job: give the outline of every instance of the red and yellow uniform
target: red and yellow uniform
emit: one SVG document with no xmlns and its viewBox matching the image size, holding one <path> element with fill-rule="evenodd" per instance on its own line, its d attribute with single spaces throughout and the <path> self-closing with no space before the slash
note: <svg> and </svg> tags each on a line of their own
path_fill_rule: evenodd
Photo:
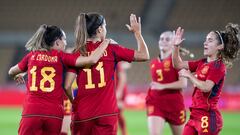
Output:
<svg viewBox="0 0 240 135">
<path fill-rule="evenodd" d="M 82 135 L 88 134 L 86 135 L 94 134 L 100 132 L 103 134 L 116 134 L 118 109 L 117 105 L 116 96 L 114 88 L 115 85 L 114 80 L 114 73 L 116 69 L 117 63 L 120 61 L 126 61 L 130 62 L 133 61 L 134 55 L 134 51 L 120 46 L 119 45 L 109 44 L 103 55 L 98 62 L 94 66 L 81 68 L 74 71 L 77 75 L 78 92 L 73 102 L 73 113 L 72 117 L 73 121 L 72 126 L 72 133 L 76 134 L 80 133 Z M 87 42 L 87 49 L 89 53 L 94 50 L 99 46 L 100 42 L 95 43 L 91 42 Z M 104 130 L 103 125 L 109 127 Z"/>
<path fill-rule="evenodd" d="M 201 59 L 201 60 L 189 62 L 189 68 L 191 72 L 196 72 L 196 75 L 197 79 L 204 81 L 209 80 L 213 81 L 215 84 L 211 91 L 209 92 L 202 92 L 199 88 L 195 87 L 194 90 L 192 97 L 192 104 L 190 108 L 191 113 L 190 115 L 190 119 L 186 125 L 184 129 L 184 135 L 192 134 L 211 135 L 217 135 L 220 131 L 222 128 L 222 117 L 217 107 L 218 101 L 219 100 L 223 85 L 225 78 L 226 71 L 226 67 L 225 66 L 221 60 L 218 60 L 207 63 L 207 59 Z"/>
<path fill-rule="evenodd" d="M 115 81 L 116 85 L 116 93 L 117 95 L 119 91 L 121 93 L 121 97 L 120 95 L 119 98 L 117 102 L 118 102 L 118 107 L 119 111 L 118 120 L 119 127 L 121 131 L 122 135 L 127 135 L 126 123 L 123 112 L 124 107 L 124 103 L 127 93 L 127 86 L 125 81 L 124 85 L 119 83 L 123 83 L 118 81 L 124 81 L 120 79 L 127 79 L 125 78 L 121 78 L 121 74 L 126 74 L 125 72 L 126 69 L 123 68 L 123 64 L 125 63 L 120 62 L 119 64 L 118 62 L 117 68 L 115 74 L 116 78 L 115 76 L 116 83 Z M 123 85 L 123 87 L 121 86 L 118 85 Z M 122 87 L 122 89 L 120 88 L 118 87 Z"/>
<path fill-rule="evenodd" d="M 63 77 L 65 66 L 75 66 L 77 56 L 61 52 L 61 51 L 52 50 L 50 51 L 36 51 L 28 53 L 18 64 L 18 66 L 23 72 L 27 72 L 28 76 L 28 79 L 26 84 L 27 88 L 27 92 L 23 107 L 22 118 L 19 130 L 19 134 L 44 132 L 45 129 L 50 131 L 45 131 L 49 134 L 58 134 L 55 132 L 60 132 L 63 115 L 63 98 L 64 90 L 62 85 L 64 81 Z M 28 125 L 33 123 L 30 122 L 34 122 L 35 128 L 33 128 L 31 124 L 31 130 Z M 46 124 L 51 121 L 52 123 Z"/>
<path fill-rule="evenodd" d="M 184 124 L 186 118 L 185 111 L 184 102 L 181 89 L 170 89 L 158 90 L 154 90 L 150 88 L 148 91 L 148 94 L 146 98 L 147 111 L 147 115 L 150 116 L 158 116 L 163 118 L 168 122 L 171 124 L 175 125 L 179 125 Z M 156 82 L 158 82 L 162 84 L 176 82 L 174 81 L 178 81 L 179 76 L 178 75 L 178 70 L 174 69 L 172 65 L 172 60 L 170 55 L 169 57 L 163 60 L 161 60 L 158 58 L 152 60 L 150 65 L 151 71 L 152 80 Z"/>
<path fill-rule="evenodd" d="M 115 87 L 119 86 L 118 85 L 119 78 L 118 73 L 120 72 L 124 72 L 122 71 L 126 69 L 123 69 L 121 64 L 123 63 L 119 63 L 118 62 L 117 67 L 115 74 L 115 79 L 116 77 L 115 82 Z M 127 86 L 126 83 L 123 89 L 123 92 L 120 98 L 121 101 L 124 101 L 126 97 L 127 93 Z"/>
</svg>

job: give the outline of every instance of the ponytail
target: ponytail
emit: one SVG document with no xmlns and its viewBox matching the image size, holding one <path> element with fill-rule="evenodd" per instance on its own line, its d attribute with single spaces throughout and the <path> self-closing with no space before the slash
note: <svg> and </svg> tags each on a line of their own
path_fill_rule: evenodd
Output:
<svg viewBox="0 0 240 135">
<path fill-rule="evenodd" d="M 88 55 L 87 54 L 86 43 L 88 35 L 87 33 L 86 18 L 87 15 L 85 13 L 81 13 L 78 17 L 76 21 L 75 34 L 76 41 L 75 46 L 74 52 L 80 51 L 80 53 L 84 56 Z"/>
<path fill-rule="evenodd" d="M 37 31 L 28 41 L 25 46 L 26 50 L 30 51 L 43 50 L 47 50 L 41 46 L 46 46 L 42 44 L 46 44 L 45 43 L 43 40 L 43 36 L 47 28 L 47 26 L 48 25 L 44 24 L 42 25 L 41 25 Z"/>
<path fill-rule="evenodd" d="M 218 55 L 222 58 L 223 61 L 227 67 L 231 67 L 234 60 L 238 58 L 239 51 L 240 45 L 240 41 L 239 36 L 240 28 L 238 24 L 234 24 L 230 23 L 226 25 L 225 30 L 220 32 L 218 30 L 216 33 L 220 40 L 219 40 L 222 45 L 223 43 L 224 48 L 223 49 L 219 51 Z M 222 41 L 221 39 L 222 37 Z"/>
</svg>

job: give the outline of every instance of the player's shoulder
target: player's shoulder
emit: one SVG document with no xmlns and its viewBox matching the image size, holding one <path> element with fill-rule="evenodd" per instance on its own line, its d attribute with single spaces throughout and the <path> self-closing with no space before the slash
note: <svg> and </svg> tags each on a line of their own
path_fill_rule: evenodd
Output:
<svg viewBox="0 0 240 135">
<path fill-rule="evenodd" d="M 67 54 L 75 56 L 80 56 L 81 55 L 80 51 L 75 51 L 71 53 L 65 53 Z"/>
<path fill-rule="evenodd" d="M 215 61 L 211 63 L 211 67 L 214 69 L 219 70 L 223 70 L 223 72 L 226 68 L 225 65 L 222 60 L 215 60 Z"/>
<path fill-rule="evenodd" d="M 204 64 L 208 64 L 207 59 L 205 58 L 201 58 L 203 59 L 199 59 L 191 61 L 189 62 L 192 62 L 198 66 L 200 66 Z"/>
<path fill-rule="evenodd" d="M 207 63 L 207 58 L 203 58 L 201 59 L 195 61 L 197 61 L 201 64 L 203 64 Z"/>
<path fill-rule="evenodd" d="M 159 58 L 157 57 L 150 60 L 151 65 L 153 63 L 158 63 L 159 62 Z"/>
<path fill-rule="evenodd" d="M 51 51 L 50 49 L 49 53 L 48 51 L 49 55 L 56 55 L 61 57 L 67 54 L 71 54 L 70 53 L 59 50 L 52 49 Z"/>
<path fill-rule="evenodd" d="M 114 48 L 123 47 L 122 45 L 115 43 L 111 43 L 107 46 L 110 48 Z"/>
</svg>

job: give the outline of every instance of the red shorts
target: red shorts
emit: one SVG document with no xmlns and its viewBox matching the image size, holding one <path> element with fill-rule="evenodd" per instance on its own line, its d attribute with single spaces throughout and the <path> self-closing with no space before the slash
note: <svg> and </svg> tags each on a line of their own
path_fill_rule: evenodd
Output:
<svg viewBox="0 0 240 135">
<path fill-rule="evenodd" d="M 18 130 L 18 134 L 21 135 L 45 135 L 49 134 L 54 135 L 59 135 L 61 131 L 62 121 L 62 119 L 53 118 L 45 117 L 22 117 L 22 118 L 20 122 L 20 126 Z"/>
<path fill-rule="evenodd" d="M 178 90 L 162 90 L 164 91 L 149 90 L 146 98 L 147 114 L 149 116 L 157 116 L 161 117 L 167 121 L 169 123 L 173 125 L 181 125 L 185 123 L 186 119 L 186 114 L 183 97 L 180 91 Z"/>
<path fill-rule="evenodd" d="M 220 132 L 222 128 L 222 119 L 221 115 L 219 111 L 211 111 L 207 112 L 202 112 L 197 114 L 196 112 L 192 113 L 191 112 L 190 118 L 186 125 L 185 124 L 183 135 L 218 135 Z"/>
<path fill-rule="evenodd" d="M 114 116 L 108 116 L 102 117 L 87 121 L 81 122 L 76 122 L 72 121 L 71 126 L 71 131 L 72 135 L 117 135 L 117 126 L 118 126 L 117 122 L 118 116 L 116 115 Z"/>
<path fill-rule="evenodd" d="M 155 105 L 151 105 L 147 104 L 147 115 L 150 116 L 158 116 L 163 118 L 169 123 L 175 125 L 181 125 L 185 123 L 186 119 L 186 112 L 184 108 L 181 109 L 177 111 L 164 111 L 162 108 Z"/>
</svg>

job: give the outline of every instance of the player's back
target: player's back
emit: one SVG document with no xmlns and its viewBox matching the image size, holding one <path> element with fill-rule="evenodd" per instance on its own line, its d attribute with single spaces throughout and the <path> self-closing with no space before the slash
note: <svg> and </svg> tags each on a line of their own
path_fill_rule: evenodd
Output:
<svg viewBox="0 0 240 135">
<path fill-rule="evenodd" d="M 62 86 L 63 82 L 64 65 L 63 62 L 62 57 L 62 53 L 55 50 L 51 50 L 53 51 L 40 51 L 30 52 L 25 59 L 26 62 L 23 61 L 19 63 L 20 70 L 21 69 L 27 68 L 28 75 L 27 88 L 28 89 L 25 102 L 24 105 L 23 115 L 48 115 L 62 117 L 63 113 L 62 109 L 63 101 L 63 93 L 64 91 Z"/>
<path fill-rule="evenodd" d="M 115 85 L 114 80 L 114 73 L 118 62 L 122 60 L 132 62 L 133 58 L 134 51 L 126 48 L 121 47 L 117 45 L 110 44 L 106 50 L 105 50 L 104 54 L 96 64 L 92 66 L 82 68 L 77 70 L 78 94 L 74 101 L 73 106 L 73 113 L 74 111 L 73 119 L 77 120 L 81 120 L 109 115 L 115 115 L 118 111 L 116 103 L 115 91 L 114 90 Z M 90 42 L 87 46 L 87 49 L 90 54 L 93 51 L 98 47 L 100 43 L 94 43 Z"/>
</svg>

